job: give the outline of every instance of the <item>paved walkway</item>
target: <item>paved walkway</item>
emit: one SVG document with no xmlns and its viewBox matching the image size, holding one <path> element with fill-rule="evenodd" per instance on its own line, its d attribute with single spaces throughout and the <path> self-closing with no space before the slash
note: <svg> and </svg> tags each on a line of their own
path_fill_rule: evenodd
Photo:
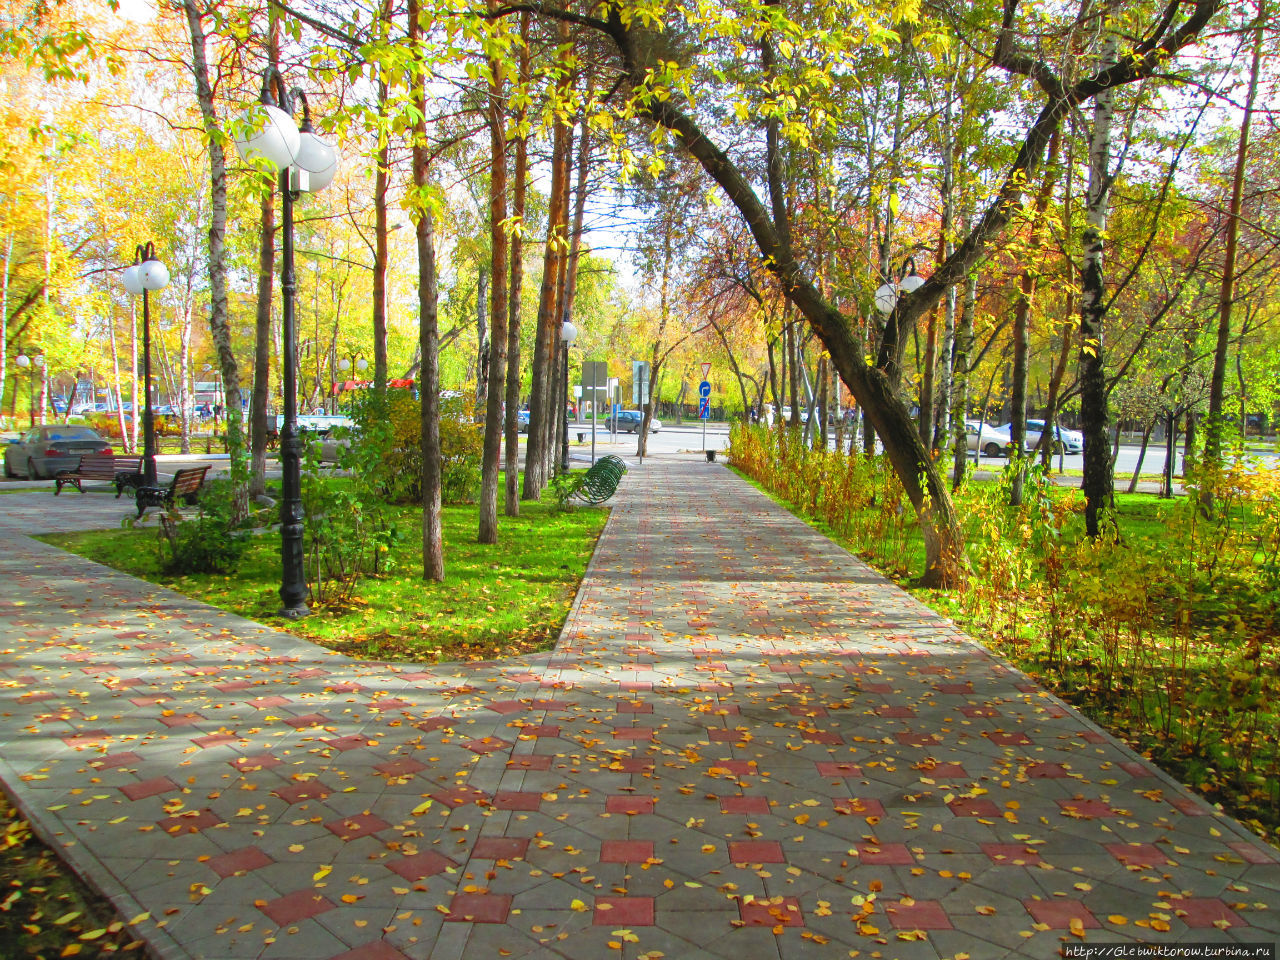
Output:
<svg viewBox="0 0 1280 960">
<path fill-rule="evenodd" d="M 128 507 L 98 493 L 54 504 L 50 493 L 0 495 L 0 775 L 48 837 L 136 923 L 158 957 L 392 960 L 399 958 L 824 958 L 1055 957 L 1065 942 L 1277 942 L 1280 870 L 1275 854 L 864 566 L 716 465 L 653 457 L 631 471 L 556 651 L 516 662 L 422 667 L 353 661 L 52 549 L 22 535 L 31 528 L 114 525 Z"/>
</svg>

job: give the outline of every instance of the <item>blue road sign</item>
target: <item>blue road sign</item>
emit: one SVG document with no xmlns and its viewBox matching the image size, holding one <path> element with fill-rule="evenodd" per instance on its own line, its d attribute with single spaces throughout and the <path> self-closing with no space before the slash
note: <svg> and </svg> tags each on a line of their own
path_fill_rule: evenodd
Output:
<svg viewBox="0 0 1280 960">
<path fill-rule="evenodd" d="M 708 381 L 704 380 L 699 383 L 699 396 L 704 399 L 709 397 L 711 392 L 711 387 Z"/>
<path fill-rule="evenodd" d="M 705 420 L 709 419 L 710 415 L 709 404 L 709 398 L 704 396 L 700 401 L 699 410 L 699 418 Z"/>
</svg>

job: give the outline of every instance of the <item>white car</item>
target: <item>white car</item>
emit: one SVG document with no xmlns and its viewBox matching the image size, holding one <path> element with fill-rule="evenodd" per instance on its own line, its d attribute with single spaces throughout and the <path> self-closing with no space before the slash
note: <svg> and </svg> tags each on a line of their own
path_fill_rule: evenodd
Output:
<svg viewBox="0 0 1280 960">
<path fill-rule="evenodd" d="M 1083 434 L 1077 431 L 1055 426 L 1054 428 L 1056 439 L 1052 447 L 1052 453 L 1062 452 L 1072 456 L 1083 452 Z M 1045 421 L 1037 419 L 1026 419 L 1024 445 L 1027 450 L 1035 449 L 1045 428 Z M 1001 429 L 1011 431 L 1012 423 L 1003 425 Z"/>
<path fill-rule="evenodd" d="M 982 455 L 990 457 L 1007 456 L 1012 448 L 1012 438 L 1005 428 L 991 426 L 979 421 L 965 420 L 968 451 L 976 452 L 980 450 Z"/>
</svg>

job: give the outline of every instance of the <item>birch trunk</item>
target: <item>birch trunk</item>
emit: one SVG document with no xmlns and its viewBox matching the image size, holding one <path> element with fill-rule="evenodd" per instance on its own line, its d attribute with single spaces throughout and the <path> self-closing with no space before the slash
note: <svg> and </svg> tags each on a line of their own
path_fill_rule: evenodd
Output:
<svg viewBox="0 0 1280 960">
<path fill-rule="evenodd" d="M 524 129 L 527 113 L 527 105 L 522 95 L 516 117 L 515 128 L 518 132 L 513 176 L 512 231 L 511 239 L 507 363 L 505 442 L 505 495 L 504 512 L 509 516 L 517 516 L 519 512 L 519 481 L 518 418 L 522 387 L 521 360 L 521 318 L 523 275 L 523 243 L 528 159 L 527 154 L 528 139 Z M 523 93 L 529 89 L 531 74 L 531 60 L 528 43 L 530 15 L 526 12 L 521 15 L 521 43 L 519 65 L 518 90 Z"/>
<path fill-rule="evenodd" d="M 489 60 L 490 74 L 487 109 L 491 154 L 490 206 L 489 210 L 492 284 L 490 306 L 492 325 L 488 365 L 479 516 L 478 543 L 498 543 L 497 498 L 499 463 L 502 454 L 504 389 L 506 374 L 508 339 L 507 266 L 506 141 L 505 134 L 506 112 L 503 65 L 500 59 L 494 57 Z M 497 0 L 489 0 L 490 11 L 497 9 Z"/>
<path fill-rule="evenodd" d="M 211 334 L 222 374 L 227 436 L 227 450 L 230 456 L 233 477 L 243 478 L 246 464 L 242 419 L 241 387 L 238 366 L 232 347 L 228 311 L 226 231 L 227 219 L 227 188 L 224 144 L 225 138 L 216 112 L 206 52 L 207 39 L 203 25 L 203 15 L 195 0 L 181 0 L 190 35 L 193 58 L 192 69 L 209 160 L 211 192 L 211 215 L 207 234 L 208 242 L 210 297 L 209 319 Z M 240 483 L 237 497 L 239 510 L 247 512 L 247 487 Z"/>
<path fill-rule="evenodd" d="M 420 445 L 423 468 L 422 496 L 423 579 L 440 582 L 445 576 L 442 531 L 441 455 L 439 425 L 439 339 L 437 305 L 437 273 L 434 243 L 434 223 L 430 199 L 426 116 L 428 69 L 420 59 L 414 66 L 412 96 L 418 117 L 413 133 L 412 152 L 413 181 L 418 204 L 415 228 L 418 258 L 419 346 L 421 357 L 419 380 L 421 402 Z M 422 29 L 418 0 L 408 0 L 410 46 L 417 52 L 421 41 Z"/>
</svg>

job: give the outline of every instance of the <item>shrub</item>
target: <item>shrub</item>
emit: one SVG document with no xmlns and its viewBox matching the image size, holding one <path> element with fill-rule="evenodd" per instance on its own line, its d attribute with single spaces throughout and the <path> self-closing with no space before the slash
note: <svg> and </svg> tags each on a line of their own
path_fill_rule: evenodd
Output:
<svg viewBox="0 0 1280 960">
<path fill-rule="evenodd" d="M 216 478 L 206 481 L 200 495 L 200 513 L 194 517 L 183 518 L 175 505 L 161 516 L 162 563 L 167 573 L 179 575 L 232 572 L 249 545 L 248 521 L 239 517 L 233 481 L 228 478 Z"/>
<path fill-rule="evenodd" d="M 419 402 L 406 390 L 391 390 L 383 397 L 372 391 L 365 391 L 354 399 L 350 412 L 357 438 L 341 465 L 381 486 L 387 500 L 394 503 L 421 503 L 423 470 L 420 444 L 421 418 Z M 442 487 L 443 503 L 473 503 L 479 489 L 483 444 L 482 427 L 470 422 L 471 406 L 459 398 L 442 402 L 440 424 Z"/>
</svg>

